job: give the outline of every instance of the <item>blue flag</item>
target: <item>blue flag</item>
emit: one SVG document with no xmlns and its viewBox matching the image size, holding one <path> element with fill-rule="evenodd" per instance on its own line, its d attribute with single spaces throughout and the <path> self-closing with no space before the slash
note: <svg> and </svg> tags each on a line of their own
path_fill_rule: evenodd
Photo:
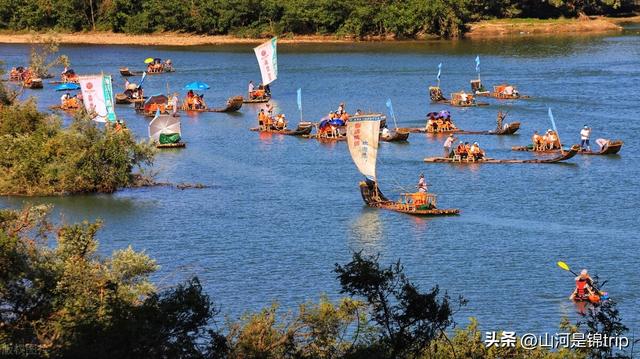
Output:
<svg viewBox="0 0 640 359">
<path fill-rule="evenodd" d="M 556 134 L 558 133 L 557 130 L 553 115 L 550 106 L 548 109 L 548 113 L 550 120 L 551 121 L 553 130 L 557 133 Z"/>
<path fill-rule="evenodd" d="M 392 99 L 388 99 L 386 103 L 386 105 L 389 110 L 391 116 L 393 119 L 394 115 L 393 108 L 391 100 Z"/>
<path fill-rule="evenodd" d="M 301 88 L 298 88 L 297 91 L 297 103 L 299 111 L 302 111 L 302 101 L 301 92 Z"/>
<path fill-rule="evenodd" d="M 476 72 L 479 72 L 480 68 L 480 60 L 479 55 L 478 55 L 475 60 L 476 66 Z"/>
<path fill-rule="evenodd" d="M 141 78 L 141 80 L 138 86 L 139 87 L 141 87 L 146 77 L 146 73 L 147 75 L 146 71 L 144 72 L 143 73 L 143 74 Z"/>
<path fill-rule="evenodd" d="M 439 82 L 440 78 L 441 72 L 442 63 L 439 63 L 438 68 L 437 79 Z"/>
</svg>

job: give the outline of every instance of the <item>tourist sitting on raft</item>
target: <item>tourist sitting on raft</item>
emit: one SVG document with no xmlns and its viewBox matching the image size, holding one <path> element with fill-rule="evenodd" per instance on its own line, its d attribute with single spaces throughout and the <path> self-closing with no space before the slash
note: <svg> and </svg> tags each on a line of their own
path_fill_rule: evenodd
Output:
<svg viewBox="0 0 640 359">
<path fill-rule="evenodd" d="M 544 136 L 542 136 L 545 146 L 545 148 L 549 150 L 560 149 L 561 145 L 560 146 L 559 138 L 556 132 L 550 129 L 548 129 Z"/>
<path fill-rule="evenodd" d="M 188 110 L 193 110 L 206 109 L 207 107 L 205 102 L 204 101 L 204 95 L 202 94 L 196 94 L 192 91 L 194 90 L 189 90 L 186 97 L 185 101 L 183 105 L 183 109 Z"/>
<path fill-rule="evenodd" d="M 440 111 L 439 113 L 433 112 L 428 113 L 427 116 L 426 132 L 433 133 L 444 132 L 448 132 L 457 130 L 457 127 L 453 123 L 449 111 Z"/>
<path fill-rule="evenodd" d="M 261 99 L 268 98 L 271 96 L 270 88 L 269 85 L 264 85 L 260 84 L 256 89 L 252 81 L 249 82 L 248 91 L 249 99 L 252 100 L 257 100 Z"/>
<path fill-rule="evenodd" d="M 271 110 L 268 114 L 263 110 L 265 109 L 261 109 L 258 114 L 259 129 L 264 131 L 269 130 L 281 131 L 287 129 L 287 122 L 285 114 L 279 114 L 275 116 L 276 117 L 271 116 Z"/>
<path fill-rule="evenodd" d="M 9 80 L 12 81 L 22 81 L 22 74 L 25 72 L 25 68 L 21 66 L 17 67 L 13 67 L 10 72 L 10 75 Z"/>
<path fill-rule="evenodd" d="M 155 58 L 154 60 L 147 65 L 147 73 L 160 73 L 165 71 L 165 65 L 161 60 L 160 58 Z M 167 60 L 169 65 L 171 65 L 171 61 Z"/>
<path fill-rule="evenodd" d="M 124 92 L 124 96 L 125 94 L 128 99 L 143 99 L 144 97 L 144 92 L 143 88 L 134 83 L 127 83 L 126 85 L 126 89 Z"/>
<path fill-rule="evenodd" d="M 61 103 L 60 108 L 64 110 L 72 110 L 79 109 L 81 104 L 81 99 L 76 96 L 77 95 L 71 96 L 70 92 L 65 94 L 61 96 L 60 101 L 61 99 Z"/>
<path fill-rule="evenodd" d="M 463 91 L 460 92 L 459 100 L 459 104 L 465 105 L 464 104 L 468 105 L 472 104 L 474 100 L 474 96 L 472 94 L 468 94 Z"/>
<path fill-rule="evenodd" d="M 485 153 L 479 146 L 478 142 L 474 142 L 474 144 L 470 146 L 469 142 L 465 142 L 464 144 L 460 141 L 455 151 L 455 155 L 459 155 L 461 159 L 468 159 L 479 160 L 485 158 Z"/>
<path fill-rule="evenodd" d="M 576 286 L 575 290 L 573 292 L 570 297 L 571 300 L 585 300 L 590 296 L 594 296 L 595 292 L 592 280 L 588 273 L 587 269 L 583 269 L 578 277 L 575 278 Z"/>
<path fill-rule="evenodd" d="M 61 73 L 61 81 L 65 83 L 78 83 L 79 81 L 79 77 L 75 72 L 73 69 L 68 69 L 66 66 L 63 71 Z"/>
<path fill-rule="evenodd" d="M 438 87 L 429 87 L 429 89 L 430 99 L 434 102 L 445 100 L 445 99 L 440 88 Z"/>
</svg>

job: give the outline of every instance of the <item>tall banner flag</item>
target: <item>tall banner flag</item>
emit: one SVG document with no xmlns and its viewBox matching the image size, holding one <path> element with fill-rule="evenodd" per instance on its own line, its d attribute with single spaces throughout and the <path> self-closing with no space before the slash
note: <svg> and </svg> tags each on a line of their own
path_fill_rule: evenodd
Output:
<svg viewBox="0 0 640 359">
<path fill-rule="evenodd" d="M 439 63 L 438 68 L 437 79 L 438 83 L 440 81 L 441 71 L 442 63 Z"/>
<path fill-rule="evenodd" d="M 141 79 L 140 83 L 139 83 L 138 87 L 141 87 L 144 82 L 144 81 L 146 77 L 147 73 L 148 72 L 144 71 L 142 76 Z"/>
<path fill-rule="evenodd" d="M 267 85 L 277 79 L 277 37 L 275 37 L 270 40 L 254 48 L 255 53 L 259 64 L 262 78 L 262 84 Z"/>
<path fill-rule="evenodd" d="M 300 114 L 300 119 L 301 123 L 303 121 L 302 106 L 302 99 L 301 88 L 298 88 L 297 91 L 297 103 Z"/>
<path fill-rule="evenodd" d="M 390 114 L 392 118 L 395 118 L 392 103 L 390 97 L 386 102 L 386 106 L 389 110 Z"/>
<path fill-rule="evenodd" d="M 104 75 L 90 75 L 86 76 L 79 76 L 79 81 L 85 107 L 88 113 L 94 115 L 93 120 L 100 122 L 106 122 L 108 115 L 107 105 L 106 103 L 104 87 Z"/>
<path fill-rule="evenodd" d="M 107 114 L 107 120 L 111 122 L 116 122 L 116 117 L 114 105 L 114 100 L 112 83 L 112 79 L 111 75 L 103 75 L 103 88 L 105 103 Z"/>
<path fill-rule="evenodd" d="M 552 126 L 553 129 L 556 133 L 557 135 L 557 130 L 556 126 L 552 112 L 551 108 L 549 106 L 548 111 L 548 115 L 550 119 Z"/>
<path fill-rule="evenodd" d="M 479 55 L 477 55 L 475 60 L 476 66 L 476 72 L 479 73 L 480 69 L 480 60 Z"/>
</svg>

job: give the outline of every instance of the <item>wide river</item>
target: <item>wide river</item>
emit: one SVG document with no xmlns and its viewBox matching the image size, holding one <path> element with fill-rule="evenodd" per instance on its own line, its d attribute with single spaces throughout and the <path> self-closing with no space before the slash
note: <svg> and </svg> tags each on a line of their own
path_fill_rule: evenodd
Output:
<svg viewBox="0 0 640 359">
<path fill-rule="evenodd" d="M 256 124 L 257 105 L 244 105 L 238 114 L 207 113 L 182 117 L 186 149 L 159 152 L 154 168 L 160 181 L 208 184 L 206 189 L 182 190 L 164 187 L 124 190 L 111 195 L 94 195 L 57 198 L 1 198 L 0 206 L 19 207 L 27 203 L 54 203 L 56 218 L 67 222 L 100 218 L 106 223 L 98 235 L 103 256 L 129 245 L 146 252 L 162 266 L 154 279 L 164 288 L 196 274 L 224 313 L 233 317 L 265 307 L 276 301 L 288 310 L 307 300 L 317 300 L 323 293 L 338 299 L 340 287 L 332 271 L 336 263 L 347 263 L 353 250 L 380 254 L 386 263 L 401 259 L 410 277 L 425 289 L 437 284 L 455 298 L 461 294 L 470 302 L 455 318 L 463 325 L 470 316 L 478 317 L 482 330 L 511 330 L 536 333 L 555 332 L 563 315 L 577 321 L 576 308 L 568 299 L 574 285 L 572 276 L 555 265 L 563 259 L 576 270 L 583 268 L 609 281 L 605 288 L 618 302 L 625 324 L 640 331 L 640 232 L 638 228 L 640 195 L 640 103 L 637 95 L 640 81 L 640 35 L 633 29 L 619 35 L 603 36 L 472 41 L 314 45 L 279 45 L 279 77 L 272 87 L 274 102 L 294 125 L 299 117 L 296 104 L 296 88 L 302 88 L 304 119 L 316 121 L 345 101 L 347 109 L 386 112 L 385 101 L 392 98 L 399 127 L 424 126 L 426 113 L 447 107 L 428 104 L 427 87 L 434 83 L 438 63 L 443 63 L 441 85 L 446 94 L 469 87 L 469 80 L 475 76 L 474 59 L 479 54 L 482 80 L 487 85 L 511 82 L 532 99 L 513 102 L 496 102 L 484 108 L 450 109 L 459 128 L 478 130 L 493 129 L 498 108 L 508 112 L 507 121 L 521 121 L 522 127 L 517 136 L 461 136 L 466 141 L 477 141 L 493 158 L 531 158 L 533 154 L 512 152 L 511 146 L 528 144 L 533 131 L 551 128 L 546 109 L 551 106 L 563 143 L 577 143 L 579 130 L 585 123 L 593 128 L 592 141 L 601 137 L 626 141 L 619 156 L 577 156 L 565 164 L 545 165 L 526 164 L 461 166 L 423 163 L 424 156 L 441 154 L 443 139 L 412 134 L 407 144 L 381 143 L 379 152 L 378 173 L 382 189 L 389 195 L 414 188 L 421 171 L 439 198 L 439 207 L 461 209 L 461 216 L 425 219 L 364 207 L 358 188 L 361 177 L 352 162 L 345 143 L 323 144 L 313 140 L 279 136 L 262 136 L 248 130 Z M 148 77 L 145 83 L 146 94 L 180 91 L 185 84 L 198 79 L 212 86 L 205 94 L 210 105 L 222 105 L 228 96 L 244 93 L 249 80 L 259 81 L 259 70 L 251 46 L 179 47 L 91 46 L 62 46 L 60 52 L 68 55 L 78 73 L 113 73 L 118 93 L 124 81 L 118 73 L 119 65 L 141 70 L 145 57 L 171 58 L 177 70 L 174 74 Z M 136 115 L 132 107 L 118 105 L 117 113 L 142 141 L 146 138 L 148 119 Z M 29 49 L 28 45 L 0 45 L 0 58 L 9 67 L 26 63 Z M 25 91 L 24 97 L 35 96 L 43 110 L 59 102 L 60 93 L 47 83 L 44 90 Z"/>
</svg>

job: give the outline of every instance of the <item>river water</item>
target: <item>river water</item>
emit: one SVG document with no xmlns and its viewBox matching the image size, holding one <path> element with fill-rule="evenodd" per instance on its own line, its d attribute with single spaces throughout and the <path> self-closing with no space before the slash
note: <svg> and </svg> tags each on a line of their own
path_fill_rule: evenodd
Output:
<svg viewBox="0 0 640 359">
<path fill-rule="evenodd" d="M 385 100 L 391 97 L 400 127 L 423 126 L 425 113 L 446 108 L 428 103 L 427 86 L 434 83 L 437 64 L 442 63 L 442 87 L 446 93 L 469 88 L 469 80 L 475 76 L 474 57 L 480 55 L 482 80 L 488 85 L 509 81 L 533 99 L 514 102 L 492 102 L 491 107 L 450 110 L 459 128 L 478 130 L 493 129 L 497 110 L 509 111 L 507 121 L 522 122 L 519 136 L 462 136 L 465 141 L 477 141 L 493 158 L 530 158 L 532 154 L 511 152 L 511 146 L 527 144 L 533 131 L 551 128 L 546 109 L 552 107 L 563 143 L 577 143 L 579 130 L 585 123 L 593 127 L 593 138 L 620 138 L 626 142 L 619 156 L 577 156 L 566 164 L 457 166 L 422 163 L 424 156 L 441 154 L 442 140 L 412 133 L 408 144 L 380 144 L 378 171 L 381 187 L 389 195 L 414 188 L 420 172 L 424 172 L 433 192 L 439 194 L 439 206 L 460 208 L 461 216 L 425 219 L 364 207 L 357 186 L 360 176 L 350 158 L 345 143 L 327 144 L 292 137 L 262 136 L 247 129 L 255 125 L 258 106 L 245 105 L 238 114 L 208 113 L 182 117 L 186 149 L 159 152 L 154 168 L 160 181 L 202 183 L 211 187 L 204 189 L 147 188 L 121 191 L 115 194 L 49 198 L 0 198 L 1 206 L 19 207 L 27 202 L 55 204 L 55 218 L 68 222 L 100 218 L 106 223 L 99 234 L 101 254 L 128 246 L 145 251 L 162 266 L 155 278 L 163 288 L 196 274 L 224 313 L 232 317 L 279 302 L 286 309 L 324 294 L 339 298 L 339 285 L 333 273 L 334 264 L 348 261 L 353 250 L 381 254 L 384 261 L 402 260 L 411 279 L 427 289 L 436 284 L 453 296 L 463 295 L 470 302 L 455 318 L 464 325 L 470 315 L 478 318 L 482 329 L 540 333 L 557 331 L 562 316 L 577 320 L 576 308 L 567 298 L 573 288 L 573 278 L 554 264 L 562 259 L 578 270 L 584 267 L 610 281 L 605 288 L 618 301 L 626 325 L 639 330 L 640 281 L 637 272 L 640 261 L 638 141 L 640 105 L 637 96 L 640 73 L 640 38 L 636 29 L 622 35 L 418 43 L 381 43 L 326 45 L 280 45 L 279 50 L 279 77 L 272 87 L 276 105 L 293 123 L 297 122 L 296 89 L 302 87 L 304 119 L 316 121 L 344 101 L 348 110 L 385 111 Z M 124 65 L 141 69 L 146 57 L 172 58 L 178 72 L 146 78 L 146 94 L 180 90 L 188 81 L 200 80 L 212 86 L 205 97 L 210 105 L 223 104 L 227 97 L 245 92 L 248 80 L 259 81 L 259 70 L 250 46 L 193 47 L 63 46 L 60 52 L 69 55 L 77 73 L 113 73 L 118 89 L 123 85 L 117 67 Z M 117 112 L 140 139 L 146 138 L 148 119 L 139 116 L 128 106 L 117 106 Z M 29 46 L 0 45 L 0 57 L 10 67 L 26 63 Z M 57 103 L 60 95 L 49 85 L 43 90 L 26 92 L 24 96 L 36 96 L 42 109 Z"/>
</svg>

